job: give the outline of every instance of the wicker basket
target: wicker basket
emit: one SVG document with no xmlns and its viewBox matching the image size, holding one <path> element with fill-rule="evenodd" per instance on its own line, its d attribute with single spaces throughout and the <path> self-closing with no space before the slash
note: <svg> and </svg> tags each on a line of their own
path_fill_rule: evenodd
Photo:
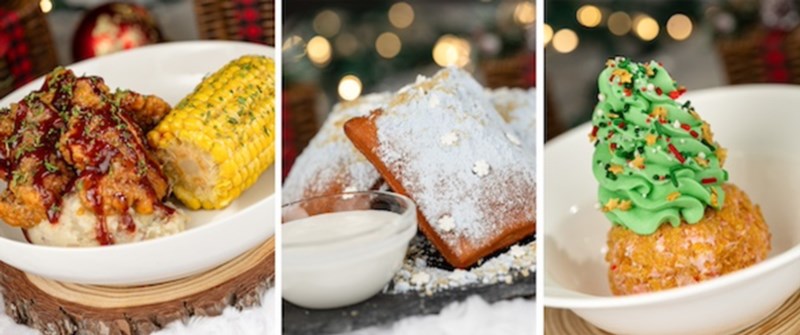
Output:
<svg viewBox="0 0 800 335">
<path fill-rule="evenodd" d="M 545 92 L 545 111 L 544 115 L 545 127 L 545 141 L 549 141 L 551 139 L 561 134 L 566 130 L 563 123 L 559 117 L 559 110 L 551 94 L 551 90 L 547 89 Z"/>
<path fill-rule="evenodd" d="M 283 175 L 284 179 L 287 176 L 296 158 L 308 144 L 318 130 L 319 126 L 316 117 L 316 112 L 318 103 L 319 89 L 315 85 L 309 84 L 296 84 L 284 87 L 283 112 L 283 136 L 282 140 L 283 146 L 283 158 L 282 156 Z"/>
<path fill-rule="evenodd" d="M 486 59 L 481 62 L 481 69 L 485 76 L 485 85 L 490 88 L 511 87 L 527 88 L 532 85 L 526 80 L 525 73 L 525 69 L 530 66 L 533 61 L 533 54 L 522 53 L 517 55 L 505 58 L 495 59 Z"/>
<path fill-rule="evenodd" d="M 193 0 L 200 37 L 204 39 L 213 39 L 247 41 L 275 46 L 275 9 L 274 0 Z"/>
<path fill-rule="evenodd" d="M 765 64 L 761 54 L 764 39 L 766 32 L 762 29 L 754 29 L 735 38 L 727 38 L 718 40 L 716 45 L 726 72 L 729 84 L 760 83 L 767 82 L 767 76 Z"/>
<path fill-rule="evenodd" d="M 793 84 L 800 84 L 800 28 L 797 28 L 788 35 L 785 42 L 785 47 L 784 51 L 786 55 L 788 68 L 791 80 Z"/>
<path fill-rule="evenodd" d="M 0 3 L 0 8 L 5 11 L 14 12 L 18 18 L 17 22 L 24 32 L 24 40 L 27 47 L 27 59 L 31 65 L 28 79 L 33 79 L 45 74 L 58 65 L 58 61 L 52 36 L 45 15 L 39 7 L 39 1 L 23 0 L 7 0 Z M 12 72 L 12 65 L 6 58 L 6 54 L 0 54 L 0 97 L 3 97 L 21 85 L 25 84 L 25 80 L 21 78 L 15 78 Z"/>
<path fill-rule="evenodd" d="M 768 34 L 767 30 L 761 26 L 753 29 L 742 35 L 735 38 L 719 39 L 716 44 L 730 84 L 761 83 L 770 82 L 767 65 L 762 54 L 764 49 L 764 44 Z M 797 28 L 787 34 L 784 40 L 781 49 L 786 58 L 785 63 L 789 78 L 789 83 L 800 84 L 800 28 Z"/>
</svg>

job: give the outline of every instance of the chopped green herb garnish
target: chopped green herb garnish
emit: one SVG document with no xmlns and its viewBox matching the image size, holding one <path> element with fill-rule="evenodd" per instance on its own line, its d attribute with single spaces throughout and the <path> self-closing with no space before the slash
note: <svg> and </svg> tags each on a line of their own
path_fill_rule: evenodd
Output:
<svg viewBox="0 0 800 335">
<path fill-rule="evenodd" d="M 47 161 L 45 161 L 44 164 L 47 171 L 53 173 L 58 171 L 58 167 L 55 165 Z"/>
<path fill-rule="evenodd" d="M 141 160 L 137 162 L 137 174 L 142 177 L 145 176 L 148 170 L 148 167 L 145 161 Z"/>
<path fill-rule="evenodd" d="M 18 185 L 23 182 L 24 182 L 24 176 L 22 171 L 20 170 L 15 170 L 13 173 L 12 179 L 12 183 Z"/>
</svg>

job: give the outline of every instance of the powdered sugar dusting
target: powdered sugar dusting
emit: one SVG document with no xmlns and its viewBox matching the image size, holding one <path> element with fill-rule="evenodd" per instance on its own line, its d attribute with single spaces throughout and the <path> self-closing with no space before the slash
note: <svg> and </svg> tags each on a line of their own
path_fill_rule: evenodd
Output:
<svg viewBox="0 0 800 335">
<path fill-rule="evenodd" d="M 501 89 L 488 90 L 492 102 L 505 121 L 510 125 L 514 132 L 508 134 L 509 140 L 515 143 L 514 133 L 518 136 L 517 142 L 520 138 L 527 150 L 535 150 L 535 131 L 536 127 L 535 116 L 535 90 L 532 88 L 526 90 L 518 88 L 499 88 Z"/>
<path fill-rule="evenodd" d="M 354 101 L 340 103 L 334 106 L 332 111 L 318 132 L 303 152 L 298 156 L 292 169 L 284 182 L 282 192 L 285 203 L 315 196 L 324 195 L 330 192 L 355 191 L 369 190 L 376 185 L 380 178 L 379 173 L 353 145 L 345 135 L 343 128 L 344 123 L 352 118 L 369 114 L 372 110 L 383 107 L 390 100 L 391 94 L 387 93 L 377 93 L 364 96 Z"/>
<path fill-rule="evenodd" d="M 504 228 L 510 225 L 534 221 L 534 157 L 532 151 L 513 145 L 505 134 L 513 131 L 496 110 L 487 93 L 467 72 L 454 68 L 445 68 L 430 79 L 418 79 L 416 83 L 405 87 L 395 96 L 376 120 L 380 145 L 377 154 L 412 196 L 426 219 L 456 255 L 463 254 L 466 240 L 468 248 L 479 248 L 497 239 L 504 234 Z M 443 215 L 451 215 L 455 227 L 449 234 L 435 224 Z M 458 141 L 451 146 L 441 146 L 441 136 L 451 132 L 459 133 Z M 474 164 L 480 161 L 490 168 L 491 174 L 482 169 L 473 173 Z M 431 101 L 435 101 L 439 108 L 430 108 Z"/>
</svg>

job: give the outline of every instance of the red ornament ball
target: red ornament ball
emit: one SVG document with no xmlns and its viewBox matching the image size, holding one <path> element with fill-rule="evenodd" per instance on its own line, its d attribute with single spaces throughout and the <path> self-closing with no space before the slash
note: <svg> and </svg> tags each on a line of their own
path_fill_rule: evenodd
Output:
<svg viewBox="0 0 800 335">
<path fill-rule="evenodd" d="M 98 7 L 86 13 L 73 37 L 73 57 L 76 61 L 130 49 L 163 41 L 163 37 L 155 20 L 148 10 L 142 6 L 128 3 L 112 2 Z"/>
</svg>

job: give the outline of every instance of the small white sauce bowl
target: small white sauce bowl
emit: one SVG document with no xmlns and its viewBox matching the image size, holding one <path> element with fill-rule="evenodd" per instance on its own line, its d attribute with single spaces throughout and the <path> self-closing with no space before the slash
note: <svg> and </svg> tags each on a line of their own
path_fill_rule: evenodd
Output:
<svg viewBox="0 0 800 335">
<path fill-rule="evenodd" d="M 371 241 L 349 237 L 352 241 L 335 239 L 315 242 L 310 244 L 288 244 L 283 240 L 282 259 L 282 293 L 284 299 L 299 306 L 315 309 L 335 308 L 354 304 L 366 300 L 381 291 L 401 267 L 410 241 L 417 232 L 417 210 L 413 201 L 403 195 L 375 191 L 353 192 L 307 199 L 285 205 L 282 209 L 282 224 L 323 214 L 370 210 L 390 211 L 399 214 L 394 222 L 386 222 L 387 227 L 380 227 L 380 237 Z M 336 245 L 331 248 L 319 248 L 320 245 Z M 330 221 L 324 224 L 338 224 Z"/>
<path fill-rule="evenodd" d="M 765 318 L 800 288 L 800 213 L 797 203 L 800 198 L 800 150 L 797 126 L 800 122 L 800 87 L 784 85 L 747 85 L 694 92 L 682 100 L 691 100 L 697 111 L 711 125 L 717 141 L 730 151 L 725 167 L 730 172 L 730 181 L 743 189 L 754 203 L 759 205 L 772 234 L 772 251 L 766 260 L 745 269 L 694 285 L 652 293 L 627 296 L 613 296 L 608 288 L 606 263 L 604 257 L 609 222 L 595 207 L 597 184 L 590 172 L 593 147 L 585 140 L 591 126 L 587 124 L 551 141 L 545 148 L 546 189 L 544 199 L 544 289 L 542 301 L 546 307 L 567 308 L 598 327 L 614 334 L 725 334 L 741 330 Z"/>
</svg>

